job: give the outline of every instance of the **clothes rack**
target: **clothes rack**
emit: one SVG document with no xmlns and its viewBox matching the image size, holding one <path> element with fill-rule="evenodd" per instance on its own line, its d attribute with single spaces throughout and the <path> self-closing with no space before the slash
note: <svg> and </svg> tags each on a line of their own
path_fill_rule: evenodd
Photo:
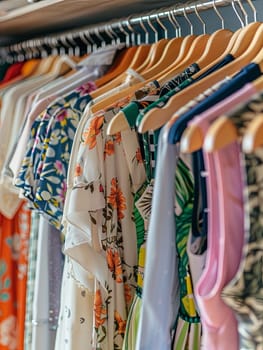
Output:
<svg viewBox="0 0 263 350">
<path fill-rule="evenodd" d="M 36 38 L 0 48 L 0 59 L 3 61 L 20 61 L 26 58 L 38 57 L 40 56 L 44 57 L 51 54 L 78 54 L 86 51 L 90 53 L 96 49 L 110 42 L 125 42 L 127 46 L 149 41 L 149 31 L 155 30 L 154 36 L 151 41 L 152 42 L 168 35 L 168 30 L 164 33 L 163 26 L 159 20 L 173 21 L 177 31 L 171 36 L 179 36 L 181 28 L 178 20 L 183 18 L 190 26 L 190 33 L 193 33 L 193 25 L 186 15 L 192 14 L 213 9 L 218 11 L 218 7 L 233 7 L 240 20 L 244 15 L 240 9 L 241 2 L 237 0 L 209 0 L 205 1 L 200 1 L 183 4 L 178 4 L 175 6 L 163 9 L 139 16 L 134 16 L 116 21 L 114 20 L 110 22 L 98 24 L 97 25 L 49 36 Z M 255 21 L 255 12 L 253 15 Z M 240 0 L 245 3 L 247 1 Z M 148 23 L 152 23 L 152 26 Z"/>
<path fill-rule="evenodd" d="M 0 50 L 0 350 L 222 350 L 259 349 L 263 344 L 262 284 L 263 238 L 263 165 L 262 121 L 263 103 L 263 43 L 262 0 L 198 0 L 174 5 L 106 21 L 101 21 L 54 34 L 50 32 L 27 40 L 11 41 Z"/>
</svg>

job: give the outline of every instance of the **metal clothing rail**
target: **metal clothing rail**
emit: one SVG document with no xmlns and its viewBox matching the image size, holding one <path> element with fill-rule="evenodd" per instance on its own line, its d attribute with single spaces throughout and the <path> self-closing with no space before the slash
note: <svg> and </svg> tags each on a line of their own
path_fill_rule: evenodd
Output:
<svg viewBox="0 0 263 350">
<path fill-rule="evenodd" d="M 87 52 L 91 52 L 101 46 L 111 43 L 125 42 L 127 46 L 135 43 L 139 44 L 142 42 L 141 35 L 134 28 L 139 25 L 144 32 L 144 42 L 149 39 L 149 27 L 155 34 L 155 40 L 158 40 L 158 27 L 165 29 L 160 19 L 167 18 L 173 24 L 176 30 L 176 36 L 180 35 L 180 27 L 176 19 L 177 16 L 184 16 L 190 25 L 192 31 L 192 25 L 187 15 L 195 12 L 198 16 L 200 11 L 208 10 L 212 8 L 220 15 L 217 8 L 220 6 L 232 5 L 241 22 L 241 17 L 235 6 L 237 3 L 246 20 L 247 20 L 244 8 L 242 10 L 242 0 L 208 0 L 204 1 L 199 1 L 183 4 L 164 9 L 159 10 L 155 12 L 113 21 L 83 28 L 76 30 L 64 32 L 57 35 L 53 35 L 25 41 L 5 47 L 0 50 L 0 58 L 5 60 L 10 58 L 16 56 L 14 60 L 22 60 L 33 57 L 46 56 L 50 54 L 62 54 L 66 53 L 76 55 L 80 54 L 80 47 L 86 47 Z M 251 0 L 246 0 L 254 12 L 254 18 L 256 21 L 256 10 L 253 5 Z M 147 22 L 147 29 L 145 25 Z M 205 22 L 204 25 L 205 32 Z"/>
</svg>

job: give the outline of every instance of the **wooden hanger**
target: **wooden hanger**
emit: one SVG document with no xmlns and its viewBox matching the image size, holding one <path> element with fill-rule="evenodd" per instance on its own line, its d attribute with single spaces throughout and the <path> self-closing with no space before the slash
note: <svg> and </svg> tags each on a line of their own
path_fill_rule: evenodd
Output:
<svg viewBox="0 0 263 350">
<path fill-rule="evenodd" d="M 238 140 L 239 139 L 238 132 L 235 126 L 227 116 L 222 116 L 216 120 L 210 127 L 206 136 L 204 140 L 203 149 L 207 152 L 214 152 L 214 151 L 222 148 L 233 142 Z M 216 137 L 213 136 L 216 135 Z"/>
<path fill-rule="evenodd" d="M 232 35 L 232 31 L 224 30 L 222 29 L 213 34 L 210 37 L 206 36 L 204 41 L 201 37 L 195 39 L 194 43 L 188 51 L 189 59 L 186 63 L 196 61 L 194 56 L 197 51 L 199 56 L 203 49 L 202 44 L 206 44 L 204 52 L 200 59 L 202 60 L 201 64 L 205 64 L 210 54 L 210 59 L 212 59 L 224 50 L 227 45 L 228 41 Z M 131 125 L 125 121 L 125 115 L 121 110 L 110 122 L 107 129 L 107 134 L 112 135 L 120 131 L 127 130 Z M 186 41 L 187 46 L 191 42 L 193 42 L 194 37 L 188 37 Z M 201 38 L 201 47 L 199 44 Z M 134 127 L 136 121 L 134 119 Z M 183 49 L 185 51 L 185 45 Z M 173 77 L 175 72 L 173 71 Z M 160 80 L 157 78 L 158 82 Z M 180 68 L 177 69 L 180 71 Z M 221 43 L 221 45 L 218 44 Z M 178 66 L 181 67 L 181 65 Z M 162 78 L 159 79 L 162 80 Z"/>
<path fill-rule="evenodd" d="M 50 68 L 49 73 L 54 75 L 55 76 L 61 76 L 65 74 L 71 70 L 76 68 L 76 62 L 66 55 L 62 55 L 64 56 L 57 56 L 57 57 L 53 62 L 53 63 Z"/>
<path fill-rule="evenodd" d="M 150 50 L 150 45 L 142 45 L 138 47 L 136 47 L 136 52 L 135 50 L 134 56 L 130 56 L 129 60 L 130 60 L 129 64 L 127 69 L 132 69 L 136 71 L 137 71 L 137 67 L 138 67 L 144 62 L 148 55 Z M 127 77 L 127 70 L 120 75 L 115 77 L 116 78 L 109 81 L 109 82 L 105 84 L 95 91 L 92 97 L 95 98 L 116 87 L 120 85 L 124 82 Z"/>
<path fill-rule="evenodd" d="M 120 131 L 122 131 L 126 130 L 130 128 L 130 124 L 127 122 L 125 114 L 121 111 L 119 111 L 112 119 L 109 124 L 107 128 L 107 134 L 109 135 L 113 135 Z M 180 51 L 177 58 L 176 57 L 175 63 L 179 63 L 185 56 L 189 51 L 192 44 L 196 36 L 192 35 L 191 35 L 184 37 L 182 42 L 181 44 Z M 136 90 L 133 89 L 135 88 L 131 88 L 128 93 L 131 93 Z M 132 123 L 135 127 L 136 119 Z M 158 82 L 159 78 L 157 75 L 156 79 Z M 147 81 L 148 83 L 151 79 Z M 141 88 L 142 84 L 140 84 Z M 137 86 L 138 90 L 139 86 Z M 145 81 L 144 86 L 146 83 Z"/>
<path fill-rule="evenodd" d="M 252 23 L 241 31 L 236 43 L 249 48 L 239 57 L 235 55 L 240 52 L 235 43 L 233 50 L 229 53 L 238 58 L 224 67 L 188 87 L 174 96 L 172 96 L 166 105 L 162 109 L 156 108 L 149 111 L 140 122 L 138 130 L 142 133 L 146 132 L 150 130 L 155 130 L 163 126 L 171 117 L 171 116 L 188 102 L 203 92 L 210 87 L 226 77 L 234 74 L 240 70 L 254 58 L 263 45 L 263 26 L 259 23 Z"/>
<path fill-rule="evenodd" d="M 244 153 L 251 153 L 257 149 L 258 148 L 263 146 L 263 114 L 261 113 L 256 116 L 256 118 L 251 121 L 243 137 L 242 142 L 242 149 Z"/>
<path fill-rule="evenodd" d="M 164 48 L 164 49 L 160 58 L 153 66 L 147 69 L 142 71 L 141 74 L 146 80 L 155 78 L 161 72 L 172 64 L 173 64 L 180 52 L 181 46 L 184 39 L 181 37 L 177 38 L 174 38 L 169 40 Z"/>
<path fill-rule="evenodd" d="M 41 61 L 36 70 L 34 71 L 33 76 L 38 76 L 49 73 L 52 69 L 53 64 L 54 64 L 58 57 L 56 56 L 48 56 L 48 57 L 41 59 Z"/>
<path fill-rule="evenodd" d="M 98 88 L 115 78 L 121 74 L 125 71 L 126 71 L 130 64 L 131 58 L 132 57 L 134 56 L 137 49 L 137 47 L 129 47 L 117 56 L 116 61 L 117 64 L 114 63 L 114 68 L 116 69 L 111 70 L 111 72 L 96 80 L 95 83 Z"/>
<path fill-rule="evenodd" d="M 218 63 L 224 59 L 226 55 L 230 53 L 233 48 L 236 41 L 239 35 L 243 28 L 240 28 L 240 29 L 233 33 L 233 34 L 230 39 L 224 52 L 220 55 L 218 55 L 216 59 L 205 66 L 198 72 L 192 77 L 195 79 L 202 75 L 208 70 Z"/>
<path fill-rule="evenodd" d="M 182 136 L 180 142 L 180 149 L 182 153 L 192 153 L 202 148 L 203 142 L 204 140 L 203 133 L 200 127 L 196 125 L 192 125 L 188 127 L 187 127 Z"/>
<path fill-rule="evenodd" d="M 248 129 L 245 134 L 243 138 L 242 146 L 244 153 L 249 153 L 253 151 L 257 147 L 260 145 L 260 137 L 263 137 L 263 120 L 261 114 L 260 117 L 251 122 Z M 189 125 L 186 129 L 182 136 L 180 144 L 181 151 L 187 153 L 191 153 L 203 147 L 203 139 L 202 130 L 196 125 Z M 263 77 L 261 77 L 252 83 L 259 92 L 263 90 Z M 220 123 L 220 133 L 222 128 L 231 129 L 233 125 L 229 126 L 229 120 L 223 119 Z M 228 136 L 228 140 L 235 141 L 235 135 L 233 132 L 233 140 Z M 254 61 L 255 63 L 259 63 L 257 57 Z M 261 52 L 258 55 L 260 58 Z M 210 146 L 212 142 L 210 139 Z M 260 133 L 262 129 L 262 134 Z M 259 129 L 257 132 L 257 128 Z"/>
<path fill-rule="evenodd" d="M 133 94 L 134 92 L 135 91 L 145 85 L 146 83 L 151 81 L 151 79 L 148 81 L 143 82 L 132 86 L 105 99 L 95 104 L 91 107 L 91 111 L 94 113 L 97 111 L 101 110 L 114 103 L 118 100 L 124 98 L 125 96 Z M 157 42 L 158 43 L 153 44 L 149 53 L 150 57 L 150 64 L 151 66 L 154 62 L 159 60 L 167 43 L 168 43 L 168 39 L 162 39 Z M 90 94 L 91 95 L 93 99 L 99 96 L 97 93 L 98 89 Z M 157 37 L 158 33 L 156 31 L 156 39 L 158 39 Z M 126 95 L 123 94 L 126 93 Z"/>
<path fill-rule="evenodd" d="M 214 122 L 207 132 L 205 140 L 205 144 L 209 148 L 207 148 L 210 152 L 215 151 L 225 146 L 230 143 L 238 140 L 238 132 L 234 133 L 233 130 L 235 128 L 231 121 L 227 118 L 220 117 Z M 256 53 L 256 47 L 252 44 L 257 42 L 257 48 L 260 48 L 255 58 L 251 57 L 251 61 L 259 65 L 261 72 L 263 72 L 263 36 L 262 38 L 263 32 L 263 23 L 259 28 L 251 44 Z M 226 136 L 222 140 L 221 137 L 223 130 L 226 130 Z"/>
<path fill-rule="evenodd" d="M 252 83 L 257 91 L 261 92 L 263 89 L 263 77 L 260 77 L 253 82 Z"/>
</svg>

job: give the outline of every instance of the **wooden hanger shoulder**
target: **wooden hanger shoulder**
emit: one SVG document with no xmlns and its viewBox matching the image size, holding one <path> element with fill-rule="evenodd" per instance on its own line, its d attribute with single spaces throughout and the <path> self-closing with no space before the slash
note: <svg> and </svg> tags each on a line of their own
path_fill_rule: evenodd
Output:
<svg viewBox="0 0 263 350">
<path fill-rule="evenodd" d="M 207 44 L 203 53 L 200 58 L 197 62 L 200 68 L 204 68 L 208 66 L 211 62 L 213 62 L 224 53 L 228 46 L 230 40 L 233 34 L 231 31 L 222 29 L 213 33 L 208 40 Z"/>
<path fill-rule="evenodd" d="M 220 55 L 213 61 L 203 68 L 192 77 L 197 79 L 197 78 L 205 73 L 205 72 L 224 59 L 226 55 L 230 53 L 233 48 L 234 45 L 236 40 L 242 29 L 240 29 L 233 33 L 233 34 L 230 39 L 226 48 L 224 52 Z"/>
<path fill-rule="evenodd" d="M 134 92 L 144 86 L 149 81 L 145 81 L 134 85 L 125 89 L 122 90 L 110 96 L 105 98 L 98 102 L 94 104 L 91 108 L 92 113 L 95 113 L 99 111 L 104 109 L 113 104 L 117 101 L 122 99 L 133 94 L 134 94 Z"/>
<path fill-rule="evenodd" d="M 169 41 L 164 48 L 162 55 L 160 58 L 151 68 L 147 69 L 141 73 L 145 79 L 149 79 L 154 78 L 162 71 L 166 69 L 174 62 L 178 55 L 180 51 L 181 45 L 183 41 L 182 37 L 178 38 L 174 38 L 169 40 Z"/>
<path fill-rule="evenodd" d="M 157 80 L 164 81 L 167 74 L 169 74 L 169 72 L 172 72 L 177 65 L 185 58 L 189 51 L 191 46 L 194 41 L 196 37 L 197 36 L 191 35 L 184 37 L 180 49 L 180 51 L 177 57 L 173 63 L 172 66 L 167 67 L 164 71 L 160 72 L 159 73 L 157 76 Z"/>
<path fill-rule="evenodd" d="M 186 128 L 181 138 L 180 144 L 180 148 L 181 152 L 186 153 L 192 153 L 202 148 L 204 139 L 202 130 L 201 129 L 198 125 L 191 125 Z"/>
<path fill-rule="evenodd" d="M 262 147 L 263 145 L 263 114 L 259 114 L 256 118 L 252 120 L 244 134 L 242 141 L 242 148 L 243 152 L 247 153 L 251 153 L 257 149 L 258 147 Z"/>
<path fill-rule="evenodd" d="M 130 126 L 126 118 L 125 114 L 121 111 L 119 111 L 117 115 L 113 117 L 111 121 L 109 123 L 107 129 L 107 135 L 113 135 L 118 133 L 118 132 L 126 130 L 130 128 Z"/>
<path fill-rule="evenodd" d="M 185 57 L 182 61 L 178 63 L 178 65 L 174 67 L 161 77 L 160 82 L 161 86 L 163 84 L 174 77 L 175 75 L 179 74 L 191 64 L 195 63 L 201 56 L 203 51 L 204 51 L 208 41 L 210 35 L 204 34 L 195 38 L 188 52 Z"/>
<path fill-rule="evenodd" d="M 231 143 L 235 142 L 239 139 L 237 130 L 235 126 L 227 116 L 222 116 L 214 122 L 212 124 L 208 130 L 206 134 L 203 146 L 203 149 L 207 152 L 213 152 L 218 150 L 226 146 Z"/>
<path fill-rule="evenodd" d="M 114 69 L 109 71 L 111 72 L 105 74 L 104 76 L 96 80 L 95 83 L 97 87 L 100 87 L 109 82 L 117 77 L 118 77 L 124 72 L 127 70 L 131 62 L 131 57 L 133 57 L 136 52 L 137 48 L 138 47 L 130 47 L 126 49 L 125 50 L 125 51 L 120 53 L 118 58 L 117 56 L 116 61 L 116 65 L 114 61 L 114 65 L 113 63 Z M 97 91 L 100 89 L 96 90 Z"/>
</svg>

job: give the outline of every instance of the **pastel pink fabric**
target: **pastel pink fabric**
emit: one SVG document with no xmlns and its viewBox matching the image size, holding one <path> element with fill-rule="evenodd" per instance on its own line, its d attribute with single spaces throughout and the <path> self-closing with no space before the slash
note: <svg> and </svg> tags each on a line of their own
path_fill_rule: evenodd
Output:
<svg viewBox="0 0 263 350">
<path fill-rule="evenodd" d="M 221 293 L 224 287 L 230 282 L 237 272 L 241 260 L 244 237 L 243 190 L 243 184 L 242 173 L 240 163 L 240 151 L 238 143 L 233 143 L 213 153 L 209 153 L 203 152 L 206 170 L 206 176 L 208 199 L 208 239 L 207 258 L 205 268 L 195 288 L 195 295 L 199 307 L 203 331 L 203 339 L 202 344 L 204 349 L 215 350 L 223 350 L 227 349 L 238 350 L 239 346 L 237 323 L 234 313 L 231 308 L 224 303 L 221 297 Z M 234 108 L 239 104 L 249 99 L 256 92 L 252 84 L 248 84 L 243 88 L 237 92 L 200 115 L 192 121 L 189 125 L 198 125 L 205 135 L 211 123 L 219 116 L 229 111 Z"/>
</svg>

